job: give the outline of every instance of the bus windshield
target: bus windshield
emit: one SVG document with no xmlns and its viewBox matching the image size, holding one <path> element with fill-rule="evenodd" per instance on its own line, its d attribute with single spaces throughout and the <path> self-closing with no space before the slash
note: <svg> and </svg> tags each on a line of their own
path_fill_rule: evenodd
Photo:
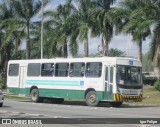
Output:
<svg viewBox="0 0 160 127">
<path fill-rule="evenodd" d="M 116 81 L 118 85 L 122 85 L 133 86 L 137 86 L 142 84 L 142 82 L 141 77 L 142 79 L 141 73 L 141 69 L 140 67 L 126 66 L 122 65 L 118 65 L 117 67 L 116 76 Z"/>
</svg>

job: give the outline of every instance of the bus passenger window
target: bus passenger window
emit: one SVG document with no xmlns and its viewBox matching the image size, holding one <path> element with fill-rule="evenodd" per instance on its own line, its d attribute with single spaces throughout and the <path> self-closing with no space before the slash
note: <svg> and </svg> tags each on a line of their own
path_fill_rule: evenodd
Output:
<svg viewBox="0 0 160 127">
<path fill-rule="evenodd" d="M 19 70 L 19 64 L 10 64 L 9 66 L 9 70 L 8 75 L 11 76 L 18 76 Z"/>
<path fill-rule="evenodd" d="M 35 76 L 33 77 L 37 76 L 36 77 L 40 76 L 40 68 L 41 64 L 39 63 L 29 63 L 28 65 L 27 76 Z"/>
<path fill-rule="evenodd" d="M 70 66 L 70 71 L 69 76 L 72 77 L 83 77 L 84 75 L 84 73 L 85 63 L 81 62 L 74 62 L 76 63 L 71 63 Z"/>
<path fill-rule="evenodd" d="M 85 75 L 87 77 L 101 77 L 102 67 L 102 63 L 100 62 L 89 62 L 86 64 L 86 68 Z"/>
<path fill-rule="evenodd" d="M 55 71 L 54 67 L 54 63 L 42 63 L 41 70 L 41 76 L 53 76 L 54 74 L 54 69 Z"/>
<path fill-rule="evenodd" d="M 69 63 L 56 63 L 55 70 L 55 76 L 58 77 L 67 77 L 68 75 L 68 71 Z"/>
</svg>

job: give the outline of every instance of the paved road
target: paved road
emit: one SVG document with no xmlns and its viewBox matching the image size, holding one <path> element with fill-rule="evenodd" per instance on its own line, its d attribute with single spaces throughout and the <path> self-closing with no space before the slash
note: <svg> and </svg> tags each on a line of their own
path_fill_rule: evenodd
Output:
<svg viewBox="0 0 160 127">
<path fill-rule="evenodd" d="M 41 103 L 34 103 L 26 101 L 17 101 L 5 100 L 4 106 L 0 109 L 0 117 L 2 118 L 6 118 L 10 117 L 15 118 L 45 118 L 69 118 L 68 121 L 73 119 L 70 118 L 139 118 L 140 120 L 144 118 L 150 118 L 150 120 L 153 118 L 160 118 L 160 107 L 154 106 L 145 106 L 123 105 L 119 108 L 114 108 L 109 105 L 104 104 L 98 107 L 89 107 L 84 105 L 84 103 L 78 103 L 78 105 L 74 103 L 68 102 L 65 103 L 60 105 L 61 104 Z M 129 124 L 131 122 L 133 122 L 132 119 L 128 119 L 129 121 L 129 123 L 124 125 L 123 126 L 131 126 L 148 127 L 153 125 L 139 125 Z M 96 119 L 90 119 L 91 123 L 93 122 L 95 126 L 99 126 L 101 125 L 95 124 Z M 120 125 L 115 124 L 114 125 L 115 127 Z M 154 125 L 154 127 L 156 127 L 159 125 Z M 77 125 L 80 126 L 86 126 L 84 125 Z M 64 126 L 68 126 L 70 125 L 66 125 Z M 77 119 L 80 120 L 82 119 Z M 112 120 L 111 123 L 113 122 Z"/>
</svg>

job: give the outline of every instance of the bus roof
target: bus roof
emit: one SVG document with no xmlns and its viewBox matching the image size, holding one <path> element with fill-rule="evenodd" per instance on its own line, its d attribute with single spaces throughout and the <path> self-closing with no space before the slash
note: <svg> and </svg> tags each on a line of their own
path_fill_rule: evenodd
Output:
<svg viewBox="0 0 160 127">
<path fill-rule="evenodd" d="M 133 63 L 129 61 L 133 61 L 134 61 L 139 64 L 138 65 L 139 66 L 141 66 L 141 64 L 140 60 L 134 58 L 124 57 L 86 57 L 82 58 L 60 58 L 44 59 L 38 59 L 22 60 L 10 60 L 9 63 L 33 63 L 31 62 L 35 63 L 40 62 L 40 63 L 43 62 L 47 63 L 45 62 L 110 62 L 112 64 L 120 64 L 125 65 L 125 62 L 128 66 L 128 62 L 130 62 L 131 64 Z M 137 63 L 136 65 L 137 67 Z"/>
<path fill-rule="evenodd" d="M 76 58 L 63 58 L 59 57 L 59 58 L 43 59 L 35 59 L 21 60 L 11 60 L 8 62 L 28 62 L 43 61 L 47 61 L 45 62 L 54 61 L 52 60 L 57 61 L 63 62 L 64 60 L 64 62 L 73 61 L 71 60 L 79 62 L 80 60 L 82 63 L 82 59 L 84 61 L 101 61 L 106 62 L 104 61 L 108 61 L 112 60 L 110 61 L 121 60 L 133 60 L 140 61 L 138 59 L 125 57 L 90 57 Z"/>
</svg>

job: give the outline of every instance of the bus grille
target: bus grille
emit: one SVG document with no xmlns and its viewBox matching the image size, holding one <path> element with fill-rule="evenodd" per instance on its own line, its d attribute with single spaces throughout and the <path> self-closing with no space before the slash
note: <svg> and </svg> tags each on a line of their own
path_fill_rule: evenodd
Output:
<svg viewBox="0 0 160 127">
<path fill-rule="evenodd" d="M 125 96 L 121 95 L 123 96 L 123 101 L 126 102 L 141 102 L 142 100 L 142 95 L 138 96 Z"/>
<path fill-rule="evenodd" d="M 138 96 L 127 96 L 118 94 L 114 94 L 114 101 L 117 102 L 124 102 L 122 101 L 127 102 L 141 102 L 142 100 L 142 95 Z"/>
</svg>

